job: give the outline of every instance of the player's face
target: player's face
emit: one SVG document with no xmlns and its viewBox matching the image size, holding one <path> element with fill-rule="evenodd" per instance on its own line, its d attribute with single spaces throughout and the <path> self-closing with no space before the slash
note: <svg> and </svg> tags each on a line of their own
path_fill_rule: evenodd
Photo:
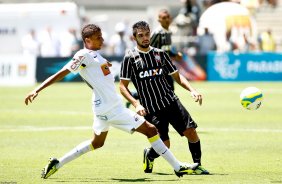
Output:
<svg viewBox="0 0 282 184">
<path fill-rule="evenodd" d="M 145 49 L 149 47 L 150 45 L 150 30 L 146 29 L 137 29 L 136 37 L 135 38 L 137 45 L 138 46 L 141 48 Z"/>
<path fill-rule="evenodd" d="M 171 22 L 171 18 L 169 14 L 165 12 L 163 12 L 159 14 L 159 21 L 162 27 L 164 27 L 164 28 L 168 29 L 169 26 Z"/>
<path fill-rule="evenodd" d="M 102 36 L 102 33 L 100 32 L 98 32 L 96 33 L 90 37 L 85 39 L 86 44 L 86 48 L 90 49 L 91 50 L 100 50 L 103 44 L 104 40 Z"/>
</svg>

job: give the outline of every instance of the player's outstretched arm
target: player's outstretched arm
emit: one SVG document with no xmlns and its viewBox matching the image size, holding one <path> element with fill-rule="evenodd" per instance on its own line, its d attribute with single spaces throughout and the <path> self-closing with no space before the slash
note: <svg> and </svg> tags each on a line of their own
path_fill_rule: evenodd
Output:
<svg viewBox="0 0 282 184">
<path fill-rule="evenodd" d="M 68 69 L 64 68 L 62 69 L 53 75 L 48 78 L 43 82 L 36 88 L 27 95 L 25 99 L 25 104 L 28 105 L 28 103 L 32 103 L 33 100 L 37 97 L 39 92 L 45 88 L 49 86 L 57 81 L 59 81 L 65 77 L 66 75 L 70 73 L 70 71 Z"/>
<path fill-rule="evenodd" d="M 196 101 L 194 102 L 199 102 L 200 106 L 202 103 L 202 95 L 199 93 L 194 89 L 186 78 L 180 74 L 178 73 L 180 72 L 176 72 L 171 75 L 175 81 L 185 89 L 189 91 L 190 91 L 192 98 Z"/>
<path fill-rule="evenodd" d="M 130 92 L 128 87 L 129 83 L 129 80 L 126 80 L 120 79 L 119 90 L 120 88 L 120 93 L 135 107 L 136 111 L 139 115 L 144 116 L 146 115 L 146 111 L 144 107 L 132 96 Z"/>
</svg>

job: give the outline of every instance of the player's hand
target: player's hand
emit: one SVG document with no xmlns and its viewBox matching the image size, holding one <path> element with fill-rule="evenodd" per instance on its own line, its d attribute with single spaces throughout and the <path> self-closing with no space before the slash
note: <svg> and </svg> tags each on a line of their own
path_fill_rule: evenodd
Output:
<svg viewBox="0 0 282 184">
<path fill-rule="evenodd" d="M 197 92 L 196 90 L 192 90 L 191 93 L 192 98 L 196 101 L 194 102 L 199 102 L 199 105 L 203 104 L 202 103 L 202 95 Z"/>
<path fill-rule="evenodd" d="M 32 103 L 32 102 L 38 95 L 39 94 L 35 91 L 34 91 L 30 93 L 26 96 L 25 100 L 25 104 L 28 105 L 28 103 Z"/>
<path fill-rule="evenodd" d="M 142 115 L 140 116 L 145 116 L 147 114 L 145 109 L 142 105 L 138 104 L 140 105 L 137 105 L 135 109 L 136 109 L 137 114 Z"/>
</svg>

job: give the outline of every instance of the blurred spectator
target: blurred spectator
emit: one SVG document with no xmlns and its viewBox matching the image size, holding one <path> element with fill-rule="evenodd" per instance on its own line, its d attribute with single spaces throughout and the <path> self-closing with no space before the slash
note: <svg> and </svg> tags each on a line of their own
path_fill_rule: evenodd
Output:
<svg viewBox="0 0 282 184">
<path fill-rule="evenodd" d="M 158 19 L 159 25 L 152 33 L 150 40 L 150 45 L 153 47 L 161 49 L 165 51 L 170 57 L 173 62 L 177 61 L 180 62 L 182 61 L 182 53 L 177 51 L 176 49 L 173 49 L 172 44 L 172 33 L 169 28 L 172 20 L 171 17 L 170 13 L 165 9 L 161 9 L 158 13 Z M 168 74 L 165 78 L 173 90 L 174 90 L 174 83 L 173 78 L 169 75 Z"/>
<path fill-rule="evenodd" d="M 115 29 L 116 33 L 110 38 L 109 45 L 111 52 L 112 55 L 119 56 L 124 56 L 125 53 L 127 48 L 128 48 L 127 45 L 125 38 L 126 32 L 126 27 L 124 23 L 122 22 L 120 22 L 116 24 Z"/>
<path fill-rule="evenodd" d="M 259 7 L 260 3 L 259 4 L 259 0 L 240 0 L 240 4 L 247 8 L 249 10 L 250 14 L 254 16 L 256 12 Z"/>
<path fill-rule="evenodd" d="M 174 32 L 176 35 L 181 36 L 190 36 L 194 35 L 195 30 L 197 26 L 197 23 L 189 16 L 187 16 L 181 13 L 179 13 L 175 18 L 173 21 L 173 24 L 175 24 L 176 28 Z"/>
<path fill-rule="evenodd" d="M 246 34 L 243 35 L 244 41 L 244 43 L 242 51 L 245 52 L 254 51 L 256 48 L 254 43 L 252 43 Z"/>
<path fill-rule="evenodd" d="M 192 17 L 195 21 L 197 24 L 198 25 L 201 14 L 201 8 L 197 1 L 198 0 L 180 0 L 184 3 L 184 7 L 180 10 L 180 13 L 185 15 L 186 16 L 192 16 Z"/>
<path fill-rule="evenodd" d="M 59 40 L 57 36 L 53 31 L 51 27 L 47 27 L 46 30 L 43 31 L 39 37 L 40 39 L 40 53 L 41 57 L 59 57 L 60 55 L 60 45 Z"/>
<path fill-rule="evenodd" d="M 276 42 L 272 34 L 272 32 L 269 28 L 267 31 L 263 32 L 259 35 L 258 41 L 260 49 L 260 50 L 268 52 L 275 52 L 276 50 Z"/>
<path fill-rule="evenodd" d="M 267 0 L 267 2 L 272 8 L 276 8 L 277 6 L 277 0 Z"/>
<path fill-rule="evenodd" d="M 231 30 L 228 30 L 226 33 L 226 42 L 224 50 L 226 52 L 238 51 L 239 49 L 238 44 L 232 39 L 231 34 L 232 33 Z"/>
<path fill-rule="evenodd" d="M 33 29 L 32 29 L 25 35 L 24 35 L 21 41 L 23 52 L 24 55 L 32 55 L 37 57 L 39 54 L 40 49 L 39 48 L 40 45 L 37 39 L 35 30 Z"/>
<path fill-rule="evenodd" d="M 213 51 L 217 49 L 216 42 L 215 42 L 213 34 L 210 33 L 208 28 L 204 28 L 204 34 L 199 36 L 198 37 L 198 54 L 202 55 L 206 55 L 209 51 Z"/>
<path fill-rule="evenodd" d="M 60 56 L 63 57 L 69 57 L 75 54 L 80 48 L 80 44 L 76 34 L 76 30 L 72 28 L 69 28 L 67 32 L 63 33 L 60 38 Z"/>
</svg>

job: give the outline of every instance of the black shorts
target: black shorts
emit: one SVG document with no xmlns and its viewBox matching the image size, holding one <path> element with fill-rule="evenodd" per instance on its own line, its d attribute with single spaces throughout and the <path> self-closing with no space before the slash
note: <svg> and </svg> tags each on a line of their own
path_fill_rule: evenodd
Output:
<svg viewBox="0 0 282 184">
<path fill-rule="evenodd" d="M 175 100 L 170 106 L 163 109 L 155 113 L 146 115 L 145 118 L 146 120 L 155 125 L 158 130 L 159 133 L 162 140 L 165 141 L 169 139 L 169 134 L 168 136 L 169 128 L 169 124 L 171 124 L 176 131 L 182 136 L 184 136 L 183 133 L 187 128 L 197 128 L 197 125 L 192 118 L 189 113 L 181 103 L 179 100 Z"/>
</svg>

